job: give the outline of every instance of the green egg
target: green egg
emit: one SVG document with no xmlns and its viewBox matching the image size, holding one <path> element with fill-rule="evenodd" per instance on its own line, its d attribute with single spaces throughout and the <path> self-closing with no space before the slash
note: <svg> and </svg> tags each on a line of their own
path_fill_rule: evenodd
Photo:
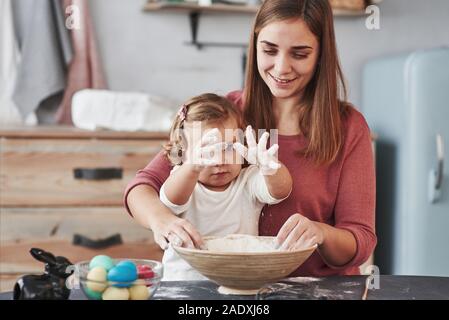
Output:
<svg viewBox="0 0 449 320">
<path fill-rule="evenodd" d="M 102 292 L 97 292 L 92 290 L 87 287 L 84 287 L 85 294 L 89 297 L 88 298 L 95 300 L 102 300 Z"/>
<path fill-rule="evenodd" d="M 107 272 L 115 266 L 113 259 L 108 256 L 104 255 L 98 255 L 91 259 L 91 260 L 89 264 L 89 269 L 92 269 L 99 266 L 105 268 Z"/>
</svg>

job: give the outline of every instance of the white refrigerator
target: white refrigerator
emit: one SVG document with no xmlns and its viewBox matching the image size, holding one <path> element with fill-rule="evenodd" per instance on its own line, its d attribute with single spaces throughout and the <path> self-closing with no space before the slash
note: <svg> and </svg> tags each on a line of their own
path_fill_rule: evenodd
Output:
<svg viewBox="0 0 449 320">
<path fill-rule="evenodd" d="M 444 147 L 449 148 L 449 48 L 437 48 L 408 53 L 402 55 L 381 58 L 370 62 L 366 65 L 363 75 L 363 95 L 362 110 L 372 131 L 378 135 L 376 146 L 376 167 L 377 181 L 376 224 L 378 243 L 375 253 L 374 262 L 379 266 L 381 274 L 420 275 L 449 276 L 449 185 L 447 153 L 445 158 Z"/>
</svg>

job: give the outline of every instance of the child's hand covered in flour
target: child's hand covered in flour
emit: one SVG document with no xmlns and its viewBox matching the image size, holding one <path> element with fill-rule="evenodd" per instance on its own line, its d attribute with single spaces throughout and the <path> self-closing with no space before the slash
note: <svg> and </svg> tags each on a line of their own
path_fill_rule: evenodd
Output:
<svg viewBox="0 0 449 320">
<path fill-rule="evenodd" d="M 192 165 L 192 169 L 197 172 L 201 172 L 205 167 L 210 166 L 214 166 L 220 164 L 221 160 L 221 153 L 223 149 L 223 144 L 219 138 L 220 132 L 218 128 L 214 128 L 206 133 L 200 140 L 197 145 L 193 149 L 192 160 L 186 162 L 191 165 Z"/>
<path fill-rule="evenodd" d="M 264 132 L 260 138 L 258 144 L 256 142 L 253 131 L 251 126 L 248 126 L 245 133 L 248 146 L 248 148 L 238 142 L 234 143 L 233 147 L 239 154 L 247 160 L 250 164 L 257 165 L 260 171 L 264 175 L 271 175 L 275 173 L 277 169 L 281 168 L 281 165 L 277 159 L 276 154 L 279 148 L 278 144 L 272 145 L 268 150 L 266 148 L 269 136 L 269 132 Z"/>
</svg>

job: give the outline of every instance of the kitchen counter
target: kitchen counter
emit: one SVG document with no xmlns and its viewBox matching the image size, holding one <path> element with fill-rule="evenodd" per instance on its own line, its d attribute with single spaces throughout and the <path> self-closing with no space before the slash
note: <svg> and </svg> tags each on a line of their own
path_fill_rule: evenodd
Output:
<svg viewBox="0 0 449 320">
<path fill-rule="evenodd" d="M 221 295 L 217 291 L 218 286 L 210 281 L 184 281 L 162 282 L 153 299 L 159 300 L 254 300 L 259 298 L 263 299 L 334 300 L 361 300 L 364 293 L 367 276 L 337 276 L 320 278 L 307 277 L 301 278 L 289 278 L 269 286 L 258 296 Z M 379 289 L 370 289 L 366 297 L 369 300 L 424 300 L 428 299 L 449 300 L 449 277 L 394 276 L 382 275 L 379 279 Z M 70 295 L 71 300 L 86 300 L 80 289 L 74 289 Z M 12 292 L 0 293 L 0 300 L 12 300 Z"/>
</svg>

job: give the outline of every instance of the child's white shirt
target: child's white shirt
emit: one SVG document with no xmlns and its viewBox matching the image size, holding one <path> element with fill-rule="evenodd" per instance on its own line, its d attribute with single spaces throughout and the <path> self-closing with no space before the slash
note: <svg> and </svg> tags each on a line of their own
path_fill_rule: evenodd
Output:
<svg viewBox="0 0 449 320">
<path fill-rule="evenodd" d="M 239 176 L 223 191 L 214 191 L 207 189 L 202 183 L 197 183 L 187 203 L 183 205 L 176 205 L 170 202 L 165 193 L 165 183 L 160 190 L 160 199 L 171 211 L 192 223 L 202 236 L 223 236 L 231 234 L 239 234 L 258 235 L 258 224 L 261 211 L 265 204 L 276 204 L 285 199 L 275 199 L 270 193 L 263 177 L 256 166 L 252 165 L 241 170 Z M 170 244 L 163 256 L 164 271 L 163 280 L 167 281 L 184 280 L 203 280 L 207 279 L 195 270 L 175 252 Z M 172 169 L 172 174 L 179 166 Z"/>
</svg>

